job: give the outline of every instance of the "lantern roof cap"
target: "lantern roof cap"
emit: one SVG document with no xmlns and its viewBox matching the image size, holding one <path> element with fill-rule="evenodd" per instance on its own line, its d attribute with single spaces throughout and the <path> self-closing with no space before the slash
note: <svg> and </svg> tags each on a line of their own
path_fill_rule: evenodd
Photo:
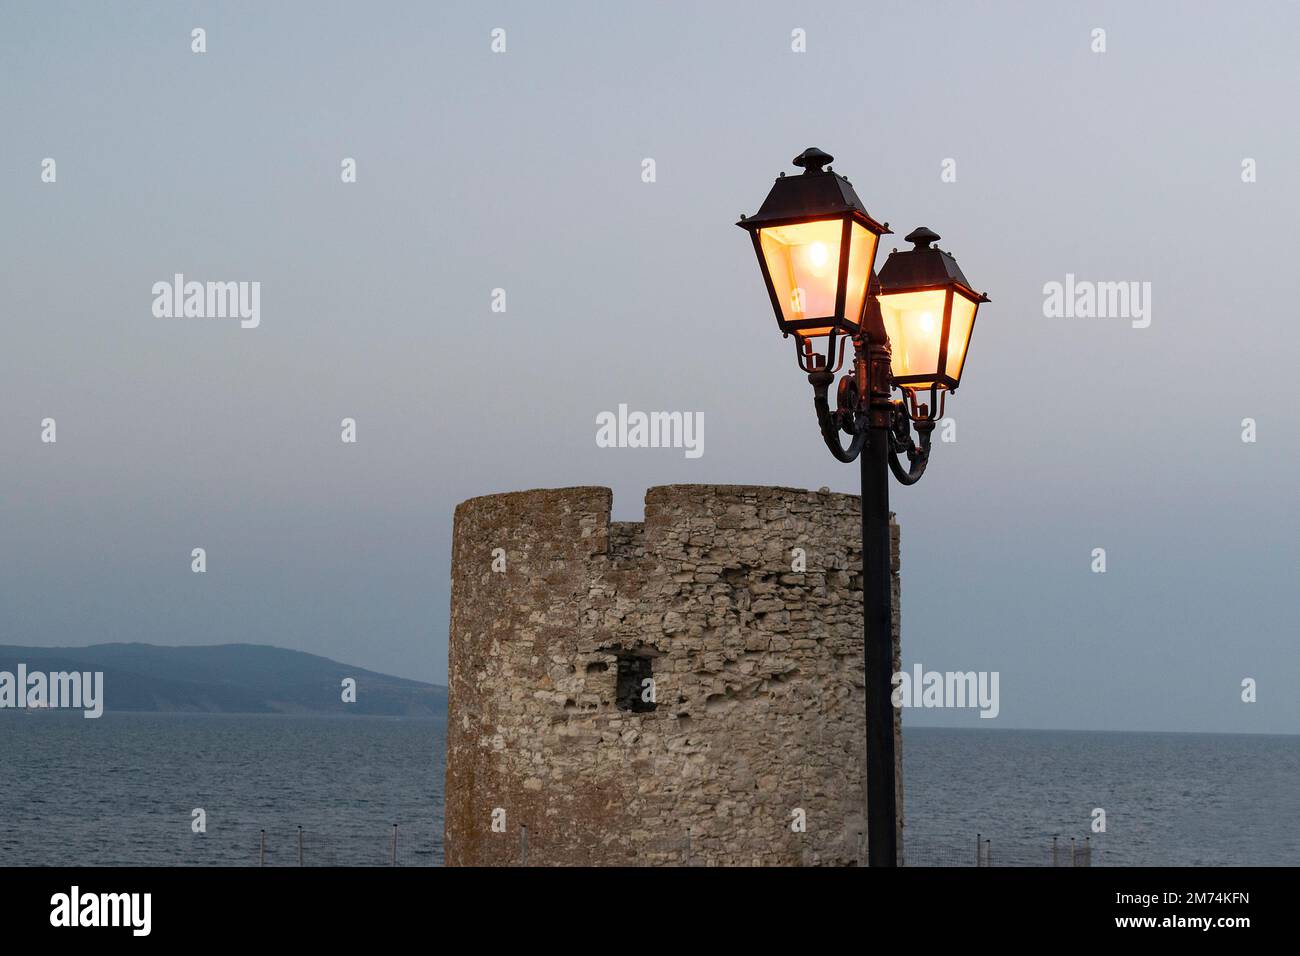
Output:
<svg viewBox="0 0 1300 956">
<path fill-rule="evenodd" d="M 975 292 L 951 253 L 930 245 L 942 237 L 924 225 L 909 233 L 904 240 L 913 243 L 913 249 L 903 251 L 893 250 L 879 270 L 879 281 L 884 293 L 912 290 L 945 285 L 956 282 L 981 302 L 989 301 L 987 295 Z"/>
<path fill-rule="evenodd" d="M 818 173 L 823 171 L 822 167 L 829 165 L 835 157 L 816 147 L 808 147 L 792 161 L 794 165 L 805 169 L 803 174 Z"/>
<path fill-rule="evenodd" d="M 793 160 L 794 165 L 804 168 L 801 175 L 791 176 L 781 173 L 757 213 L 751 217 L 742 216 L 737 225 L 751 231 L 768 226 L 787 225 L 802 222 L 851 216 L 877 234 L 890 234 L 888 223 L 881 224 L 871 217 L 848 179 L 828 168 L 834 157 L 817 147 L 809 147 Z"/>
<path fill-rule="evenodd" d="M 916 248 L 928 248 L 931 243 L 938 241 L 941 237 L 932 230 L 925 226 L 920 226 L 911 232 L 905 237 L 905 241 L 913 243 Z"/>
</svg>

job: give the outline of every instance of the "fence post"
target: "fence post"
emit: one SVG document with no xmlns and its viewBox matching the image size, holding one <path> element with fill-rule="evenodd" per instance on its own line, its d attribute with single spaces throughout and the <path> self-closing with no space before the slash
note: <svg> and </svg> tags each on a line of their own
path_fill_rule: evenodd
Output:
<svg viewBox="0 0 1300 956">
<path fill-rule="evenodd" d="M 301 868 L 303 864 L 303 829 L 300 824 L 298 827 L 298 864 Z"/>
<path fill-rule="evenodd" d="M 520 834 L 520 866 L 528 866 L 528 829 L 526 825 L 521 825 Z"/>
<path fill-rule="evenodd" d="M 1054 867 L 1058 866 L 1058 835 L 1054 835 L 1052 843 L 1052 866 Z"/>
<path fill-rule="evenodd" d="M 985 839 L 985 866 L 991 866 L 991 840 L 988 838 Z"/>
<path fill-rule="evenodd" d="M 1084 865 L 1090 867 L 1091 865 L 1091 854 L 1090 835 L 1085 837 L 1084 861 Z"/>
<path fill-rule="evenodd" d="M 391 866 L 397 866 L 397 851 L 398 825 L 394 822 L 392 831 L 391 848 Z"/>
<path fill-rule="evenodd" d="M 685 832 L 685 855 L 684 866 L 691 867 L 691 829 L 688 825 Z"/>
<path fill-rule="evenodd" d="M 259 866 L 264 866 L 265 860 L 265 830 L 262 828 L 260 836 Z"/>
<path fill-rule="evenodd" d="M 976 860 L 975 864 L 977 868 L 982 865 L 981 860 L 981 835 L 977 831 L 976 848 Z"/>
<path fill-rule="evenodd" d="M 1075 845 L 1075 838 L 1071 837 L 1071 865 L 1072 867 L 1077 865 L 1077 853 Z"/>
</svg>

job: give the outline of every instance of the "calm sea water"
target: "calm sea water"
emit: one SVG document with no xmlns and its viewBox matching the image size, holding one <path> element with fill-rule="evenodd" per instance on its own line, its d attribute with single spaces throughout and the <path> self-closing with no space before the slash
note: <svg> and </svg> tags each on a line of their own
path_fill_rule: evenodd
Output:
<svg viewBox="0 0 1300 956">
<path fill-rule="evenodd" d="M 441 865 L 442 799 L 445 719 L 143 714 L 111 713 L 93 721 L 68 713 L 27 713 L 0 712 L 0 865 L 258 865 L 263 828 L 267 832 L 266 865 L 298 865 L 298 826 L 303 828 L 303 862 L 307 865 L 386 865 L 392 856 L 392 824 L 397 823 L 399 865 Z M 193 809 L 206 811 L 206 833 L 192 833 Z"/>
<path fill-rule="evenodd" d="M 993 863 L 1045 865 L 1051 860 L 1051 836 L 1058 834 L 1061 847 L 1088 837 L 1094 850 L 1093 865 L 1126 866 L 1300 865 L 1300 736 L 1275 736 L 922 729 L 904 730 L 905 844 L 908 863 L 974 863 L 976 833 L 988 838 Z M 1105 810 L 1106 833 L 1091 833 L 1093 809 Z"/>
<path fill-rule="evenodd" d="M 405 866 L 441 864 L 445 720 L 322 717 L 114 714 L 90 722 L 72 714 L 0 714 L 0 865 L 256 865 L 262 854 L 262 830 L 266 831 L 265 865 L 297 865 L 300 825 L 304 864 L 386 865 L 392 856 L 392 823 L 398 823 L 397 861 Z M 906 844 L 909 864 L 973 864 L 976 833 L 988 839 L 994 865 L 1050 862 L 1051 835 L 1091 839 L 1094 865 L 1300 865 L 1300 737 L 907 729 L 904 742 Z M 1098 806 L 1106 811 L 1107 833 L 1091 833 L 1091 813 Z M 207 833 L 191 832 L 195 808 L 206 811 Z"/>
</svg>

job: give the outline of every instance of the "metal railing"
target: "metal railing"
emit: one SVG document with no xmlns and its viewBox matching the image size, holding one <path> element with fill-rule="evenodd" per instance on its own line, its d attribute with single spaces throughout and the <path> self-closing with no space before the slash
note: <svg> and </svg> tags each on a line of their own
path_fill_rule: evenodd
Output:
<svg viewBox="0 0 1300 956">
<path fill-rule="evenodd" d="M 380 823 L 369 825 L 348 822 L 296 825 L 277 821 L 261 828 L 254 822 L 209 827 L 206 832 L 169 835 L 155 832 L 135 834 L 129 852 L 95 861 L 104 865 L 153 865 L 219 867 L 321 867 L 442 866 L 443 856 L 439 823 L 431 820 L 400 825 Z"/>
<path fill-rule="evenodd" d="M 376 827 L 361 834 L 312 830 L 300 826 L 293 830 L 281 828 L 258 831 L 255 842 L 253 864 L 261 866 L 432 866 L 438 863 L 432 848 L 424 846 L 408 837 L 404 840 L 401 826 L 394 824 L 387 828 Z"/>
<path fill-rule="evenodd" d="M 1058 835 L 1042 842 L 995 842 L 990 838 L 976 833 L 973 845 L 962 846 L 956 841 L 944 842 L 905 840 L 903 847 L 904 865 L 911 867 L 943 866 L 1008 867 L 1089 867 L 1100 863 L 1098 848 L 1092 845 L 1090 837 L 1063 839 Z"/>
<path fill-rule="evenodd" d="M 353 830 L 278 826 L 266 829 L 235 831 L 234 844 L 211 833 L 201 837 L 211 853 L 191 851 L 184 862 L 210 865 L 297 866 L 436 866 L 442 863 L 441 848 L 427 826 L 416 837 L 416 828 L 393 825 Z M 1089 837 L 1026 841 L 997 841 L 977 833 L 972 844 L 959 840 L 903 839 L 901 864 L 911 867 L 1051 867 L 1100 865 L 1100 848 L 1093 845 Z M 614 865 L 641 867 L 709 866 L 709 841 L 696 837 L 688 827 L 680 836 L 659 837 L 638 842 L 629 849 L 627 860 Z M 548 835 L 519 826 L 511 866 L 539 866 L 553 857 L 548 850 Z M 804 864 L 866 862 L 861 835 L 855 840 L 846 840 L 842 847 L 822 848 L 820 854 L 804 857 Z M 565 837 L 561 841 L 570 861 L 584 854 Z M 592 846 L 591 859 L 603 858 L 599 848 Z"/>
</svg>

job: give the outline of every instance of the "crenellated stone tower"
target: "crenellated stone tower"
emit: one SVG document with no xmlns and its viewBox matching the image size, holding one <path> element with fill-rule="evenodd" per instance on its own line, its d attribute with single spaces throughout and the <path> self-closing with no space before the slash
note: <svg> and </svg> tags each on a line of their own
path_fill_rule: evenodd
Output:
<svg viewBox="0 0 1300 956">
<path fill-rule="evenodd" d="M 611 490 L 597 487 L 529 491 L 470 499 L 456 509 L 453 540 L 445 833 L 447 865 L 854 865 L 865 861 L 864 716 L 860 504 L 857 496 L 774 487 L 682 485 L 651 488 L 645 498 L 645 523 L 611 522 Z M 898 529 L 892 526 L 895 665 L 898 670 Z"/>
</svg>

